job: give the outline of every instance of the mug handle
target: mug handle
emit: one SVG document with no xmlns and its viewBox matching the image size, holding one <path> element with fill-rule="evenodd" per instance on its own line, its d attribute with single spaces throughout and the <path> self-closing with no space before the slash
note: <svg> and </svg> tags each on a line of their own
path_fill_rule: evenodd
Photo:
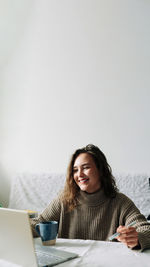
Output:
<svg viewBox="0 0 150 267">
<path fill-rule="evenodd" d="M 39 234 L 39 237 L 40 235 L 39 224 L 36 224 L 35 227 L 36 232 Z"/>
</svg>

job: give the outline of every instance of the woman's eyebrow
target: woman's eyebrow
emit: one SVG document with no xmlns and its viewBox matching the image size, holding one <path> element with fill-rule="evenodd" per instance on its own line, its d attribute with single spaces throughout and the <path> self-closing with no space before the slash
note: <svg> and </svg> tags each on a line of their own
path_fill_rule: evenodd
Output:
<svg viewBox="0 0 150 267">
<path fill-rule="evenodd" d="M 87 162 L 87 163 L 82 164 L 82 166 L 90 165 L 91 164 Z"/>
<path fill-rule="evenodd" d="M 91 164 L 87 162 L 88 163 L 84 163 L 79 166 L 85 166 L 90 165 Z M 73 169 L 76 169 L 78 166 L 74 166 Z"/>
</svg>

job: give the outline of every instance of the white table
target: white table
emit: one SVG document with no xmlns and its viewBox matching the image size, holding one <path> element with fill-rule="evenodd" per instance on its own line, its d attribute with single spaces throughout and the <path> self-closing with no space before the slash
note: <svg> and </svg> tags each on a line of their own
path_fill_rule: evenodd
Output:
<svg viewBox="0 0 150 267">
<path fill-rule="evenodd" d="M 64 250 L 77 253 L 79 257 L 58 265 L 58 266 L 63 267 L 69 267 L 67 266 L 74 267 L 150 267 L 150 249 L 143 252 L 142 253 L 137 251 L 132 250 L 128 248 L 123 244 L 118 242 L 111 242 L 99 241 L 72 239 L 57 239 L 56 245 L 54 247 L 58 249 Z M 20 265 L 16 265 L 2 260 L 0 258 L 0 267 L 21 267 Z M 36 237 L 35 242 L 37 243 L 41 243 L 41 239 Z"/>
<path fill-rule="evenodd" d="M 64 250 L 77 253 L 79 257 L 64 263 L 57 265 L 63 267 L 68 267 L 66 266 L 75 267 L 130 267 L 150 267 L 150 249 L 143 252 L 139 252 L 128 248 L 123 244 L 119 242 L 110 242 L 100 241 L 72 239 L 57 239 L 56 245 L 54 247 L 58 249 Z M 40 239 L 36 239 L 36 242 L 41 242 Z"/>
</svg>

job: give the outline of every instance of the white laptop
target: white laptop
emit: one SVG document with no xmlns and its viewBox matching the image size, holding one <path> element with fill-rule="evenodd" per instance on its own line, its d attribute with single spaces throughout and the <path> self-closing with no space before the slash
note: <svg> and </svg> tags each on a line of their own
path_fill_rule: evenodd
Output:
<svg viewBox="0 0 150 267">
<path fill-rule="evenodd" d="M 32 234 L 28 213 L 25 211 L 10 209 L 4 208 L 0 208 L 0 259 L 25 267 L 49 266 L 53 266 L 58 264 L 72 259 L 78 256 L 77 254 L 64 251 L 48 246 L 39 245 L 35 246 Z"/>
</svg>

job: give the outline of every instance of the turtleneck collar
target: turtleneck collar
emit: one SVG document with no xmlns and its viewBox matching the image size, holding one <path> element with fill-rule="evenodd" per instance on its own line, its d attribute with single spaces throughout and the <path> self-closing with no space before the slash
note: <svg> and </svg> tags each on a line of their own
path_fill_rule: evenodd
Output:
<svg viewBox="0 0 150 267">
<path fill-rule="evenodd" d="M 80 204 L 86 204 L 88 206 L 97 206 L 103 204 L 108 198 L 104 193 L 103 189 L 100 189 L 100 190 L 94 193 L 88 193 L 84 191 L 81 191 L 81 189 L 78 196 L 78 200 Z"/>
</svg>

